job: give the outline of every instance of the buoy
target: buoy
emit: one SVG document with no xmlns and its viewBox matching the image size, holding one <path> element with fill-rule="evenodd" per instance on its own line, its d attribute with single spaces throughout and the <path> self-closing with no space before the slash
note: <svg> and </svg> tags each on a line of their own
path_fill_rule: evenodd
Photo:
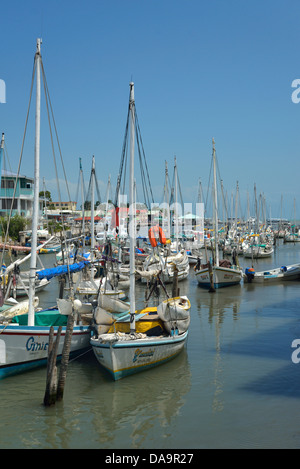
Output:
<svg viewBox="0 0 300 469">
<path fill-rule="evenodd" d="M 161 227 L 157 226 L 154 226 L 150 228 L 148 234 L 149 240 L 152 247 L 156 247 L 158 244 L 158 242 L 162 244 L 166 244 L 167 242 L 166 236 L 165 235 Z"/>
</svg>

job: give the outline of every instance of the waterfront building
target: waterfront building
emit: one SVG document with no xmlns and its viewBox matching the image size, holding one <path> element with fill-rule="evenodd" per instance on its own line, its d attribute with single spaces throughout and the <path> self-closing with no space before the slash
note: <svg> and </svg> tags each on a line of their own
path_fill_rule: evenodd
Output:
<svg viewBox="0 0 300 469">
<path fill-rule="evenodd" d="M 12 206 L 12 216 L 18 214 L 24 217 L 28 218 L 32 217 L 33 207 L 34 183 L 34 178 L 29 177 L 5 170 L 1 170 L 1 177 L 0 200 L 0 215 L 2 216 L 9 215 Z M 40 210 L 42 210 L 42 199 L 40 202 Z"/>
</svg>

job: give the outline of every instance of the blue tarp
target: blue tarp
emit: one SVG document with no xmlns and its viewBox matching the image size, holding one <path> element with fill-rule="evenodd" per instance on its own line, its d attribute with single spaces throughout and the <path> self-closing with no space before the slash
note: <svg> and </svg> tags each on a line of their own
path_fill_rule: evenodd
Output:
<svg viewBox="0 0 300 469">
<path fill-rule="evenodd" d="M 66 274 L 67 274 L 69 270 L 71 274 L 73 272 L 78 272 L 84 268 L 86 264 L 89 264 L 89 261 L 84 261 L 77 263 L 69 265 L 70 266 L 64 265 L 58 266 L 54 268 L 44 269 L 37 272 L 36 273 L 39 279 L 47 278 L 48 280 L 52 278 L 53 277 Z"/>
</svg>

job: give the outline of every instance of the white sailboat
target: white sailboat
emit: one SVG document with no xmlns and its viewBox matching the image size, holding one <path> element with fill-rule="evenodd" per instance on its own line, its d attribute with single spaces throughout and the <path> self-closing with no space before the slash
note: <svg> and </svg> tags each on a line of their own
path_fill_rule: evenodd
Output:
<svg viewBox="0 0 300 469">
<path fill-rule="evenodd" d="M 58 359 L 61 355 L 66 331 L 67 316 L 61 315 L 57 308 L 36 312 L 35 307 L 36 302 L 35 295 L 36 266 L 37 250 L 37 230 L 39 195 L 39 170 L 40 148 L 40 91 L 41 49 L 41 40 L 37 38 L 37 47 L 34 64 L 36 76 L 36 103 L 35 136 L 34 203 L 33 209 L 32 230 L 32 241 L 29 282 L 29 305 L 28 314 L 22 314 L 15 316 L 8 321 L 0 325 L 0 378 L 2 378 L 44 365 L 47 363 L 50 326 L 54 326 L 56 336 L 59 324 L 63 326 L 58 351 Z M 74 324 L 70 352 L 71 354 L 78 353 L 89 347 L 90 329 L 88 326 L 83 326 L 78 324 Z"/>
<path fill-rule="evenodd" d="M 229 261 L 220 261 L 219 258 L 218 235 L 218 210 L 217 189 L 216 166 L 215 143 L 213 138 L 213 163 L 214 185 L 214 225 L 215 235 L 214 239 L 215 257 L 215 262 L 210 267 L 209 263 L 205 265 L 201 265 L 199 269 L 195 270 L 196 277 L 199 285 L 208 288 L 213 284 L 214 288 L 219 288 L 239 284 L 243 275 L 242 271 L 238 266 L 229 264 Z"/>
<path fill-rule="evenodd" d="M 112 325 L 106 324 L 108 332 L 93 336 L 90 341 L 96 357 L 100 364 L 112 375 L 113 379 L 117 380 L 131 374 L 159 365 L 173 358 L 183 349 L 188 333 L 190 303 L 187 298 L 168 298 L 160 307 L 148 308 L 137 312 L 135 304 L 135 246 L 136 238 L 135 234 L 134 201 L 134 127 L 135 117 L 134 84 L 130 82 L 130 98 L 129 102 L 130 118 L 130 202 L 129 218 L 130 242 L 130 312 L 127 316 L 127 322 L 123 317 L 120 321 L 114 320 Z M 158 331 L 159 335 L 153 335 L 153 330 Z M 122 332 L 121 326 L 126 331 Z"/>
<path fill-rule="evenodd" d="M 260 243 L 258 240 L 257 242 L 253 241 L 246 245 L 243 249 L 243 256 L 246 258 L 250 258 L 254 259 L 271 257 L 274 251 L 274 250 L 273 246 L 269 243 Z M 259 239 L 259 236 L 256 238 Z"/>
</svg>

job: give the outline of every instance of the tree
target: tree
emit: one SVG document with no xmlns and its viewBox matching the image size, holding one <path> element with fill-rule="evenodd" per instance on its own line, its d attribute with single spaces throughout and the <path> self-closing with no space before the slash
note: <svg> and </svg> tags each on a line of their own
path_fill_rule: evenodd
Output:
<svg viewBox="0 0 300 469">
<path fill-rule="evenodd" d="M 39 197 L 45 199 L 46 201 L 46 205 L 49 205 L 52 200 L 50 191 L 40 191 L 39 193 Z"/>
<path fill-rule="evenodd" d="M 19 232 L 24 230 L 27 224 L 27 220 L 23 217 L 18 214 L 15 214 L 10 220 L 9 225 L 9 229 L 8 233 L 11 238 L 15 240 L 19 240 Z M 7 217 L 1 217 L 0 222 L 1 220 L 1 223 L 2 231 L 4 235 L 6 234 L 9 218 Z"/>
</svg>

